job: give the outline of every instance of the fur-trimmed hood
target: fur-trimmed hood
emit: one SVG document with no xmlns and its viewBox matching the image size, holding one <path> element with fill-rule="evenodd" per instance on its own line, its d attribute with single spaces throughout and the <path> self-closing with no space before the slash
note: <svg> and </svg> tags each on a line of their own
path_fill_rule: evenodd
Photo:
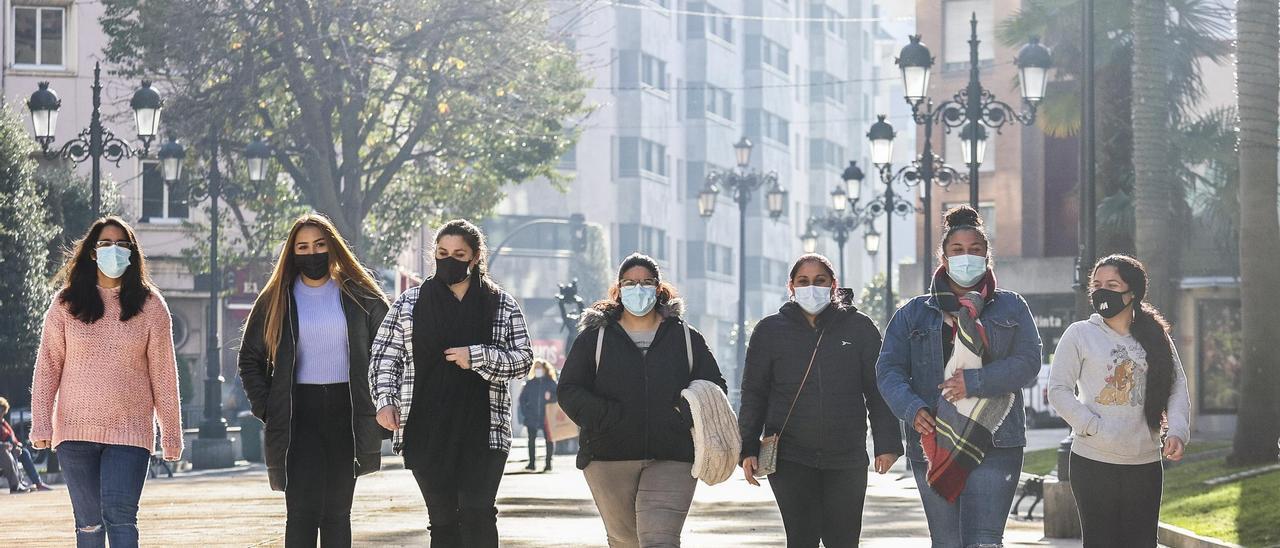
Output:
<svg viewBox="0 0 1280 548">
<path fill-rule="evenodd" d="M 603 327 L 612 322 L 616 322 L 624 310 L 622 305 L 617 303 L 602 304 L 598 303 L 593 306 L 584 310 L 578 322 L 579 333 L 589 329 Z M 664 303 L 658 303 L 655 308 L 660 316 L 664 319 L 675 318 L 682 320 L 685 308 L 683 299 L 676 298 Z"/>
</svg>

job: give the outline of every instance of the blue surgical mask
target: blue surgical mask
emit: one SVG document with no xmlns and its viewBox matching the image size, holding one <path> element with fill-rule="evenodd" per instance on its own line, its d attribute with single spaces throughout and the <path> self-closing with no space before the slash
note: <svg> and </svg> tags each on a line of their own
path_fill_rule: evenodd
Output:
<svg viewBox="0 0 1280 548">
<path fill-rule="evenodd" d="M 628 312 L 636 316 L 645 316 L 653 309 L 656 303 L 656 299 L 657 287 L 647 287 L 640 285 L 621 288 L 621 297 L 622 303 Z"/>
<path fill-rule="evenodd" d="M 98 268 L 108 278 L 115 279 L 119 278 L 123 275 L 130 263 L 131 250 L 120 246 L 113 245 L 96 249 L 96 260 Z"/>
<path fill-rule="evenodd" d="M 832 300 L 832 295 L 831 288 L 822 286 L 810 285 L 811 286 L 797 287 L 794 288 L 795 301 L 804 311 L 811 315 L 818 315 L 830 305 Z"/>
<path fill-rule="evenodd" d="M 968 288 L 973 287 L 983 276 L 987 269 L 987 261 L 986 257 L 967 254 L 947 257 L 947 273 L 954 282 L 961 287 Z"/>
</svg>

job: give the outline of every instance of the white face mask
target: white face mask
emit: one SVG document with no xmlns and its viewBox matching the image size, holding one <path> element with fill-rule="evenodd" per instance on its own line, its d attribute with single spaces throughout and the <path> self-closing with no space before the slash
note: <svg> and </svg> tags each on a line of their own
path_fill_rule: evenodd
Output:
<svg viewBox="0 0 1280 548">
<path fill-rule="evenodd" d="M 539 370 L 535 370 L 534 375 L 535 378 L 541 378 L 545 376 L 545 371 L 541 369 L 537 369 Z"/>
<path fill-rule="evenodd" d="M 832 298 L 832 288 L 830 287 L 811 285 L 812 286 L 794 287 L 794 295 L 796 303 L 800 305 L 803 310 L 812 315 L 816 315 L 822 312 L 825 308 L 831 304 Z"/>
</svg>

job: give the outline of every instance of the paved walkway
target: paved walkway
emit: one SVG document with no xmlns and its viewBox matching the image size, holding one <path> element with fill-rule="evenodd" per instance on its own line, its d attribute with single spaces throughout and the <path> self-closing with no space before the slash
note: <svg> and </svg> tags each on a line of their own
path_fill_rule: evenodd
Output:
<svg viewBox="0 0 1280 548">
<path fill-rule="evenodd" d="M 172 479 L 150 479 L 144 492 L 140 514 L 142 544 L 152 546 L 281 546 L 285 508 L 282 494 L 269 491 L 264 467 L 258 465 L 229 471 L 180 474 Z M 523 472 L 525 448 L 516 447 L 499 498 L 500 516 L 499 525 L 504 547 L 603 546 L 605 534 L 586 485 L 571 456 L 558 456 L 552 473 Z M 712 488 L 700 484 L 684 535 L 686 547 L 784 546 L 785 541 L 780 517 L 767 484 L 757 489 L 738 477 Z M 387 458 L 382 473 L 362 478 L 357 485 L 353 516 L 354 539 L 357 546 L 427 546 L 426 511 L 410 473 L 400 467 L 399 458 Z M 900 462 L 887 476 L 871 475 L 864 519 L 863 545 L 873 547 L 928 547 L 927 528 L 914 485 Z M 73 522 L 66 490 L 17 496 L 0 495 L 0 514 L 5 516 L 4 546 L 69 546 L 74 544 Z M 1079 546 L 1079 542 L 1049 542 L 1041 539 L 1041 523 L 1010 522 L 1006 538 L 1007 546 Z"/>
</svg>

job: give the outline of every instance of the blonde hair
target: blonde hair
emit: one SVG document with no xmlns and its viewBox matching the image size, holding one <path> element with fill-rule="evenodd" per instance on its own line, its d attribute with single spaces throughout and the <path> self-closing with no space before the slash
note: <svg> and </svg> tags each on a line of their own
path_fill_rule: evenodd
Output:
<svg viewBox="0 0 1280 548">
<path fill-rule="evenodd" d="M 7 414 L 10 410 L 10 404 L 8 400 L 4 397 L 0 397 L 0 408 L 2 408 L 2 411 L 0 411 L 0 416 Z"/>
<path fill-rule="evenodd" d="M 385 304 L 388 300 L 380 285 L 360 262 L 330 219 L 322 214 L 311 212 L 303 215 L 296 219 L 276 262 L 269 280 L 257 298 L 254 307 L 265 306 L 265 318 L 262 336 L 269 360 L 275 361 L 285 315 L 290 311 L 291 286 L 299 273 L 294 264 L 294 246 L 301 229 L 308 226 L 317 228 L 324 233 L 332 267 L 331 275 L 338 284 L 343 293 L 359 302 L 350 286 L 354 286 L 371 296 L 381 299 Z"/>
<path fill-rule="evenodd" d="M 539 358 L 535 358 L 526 379 L 531 379 L 535 378 L 535 373 L 540 366 L 545 370 L 548 377 L 554 381 L 557 380 L 557 371 L 553 364 L 547 360 Z"/>
</svg>

